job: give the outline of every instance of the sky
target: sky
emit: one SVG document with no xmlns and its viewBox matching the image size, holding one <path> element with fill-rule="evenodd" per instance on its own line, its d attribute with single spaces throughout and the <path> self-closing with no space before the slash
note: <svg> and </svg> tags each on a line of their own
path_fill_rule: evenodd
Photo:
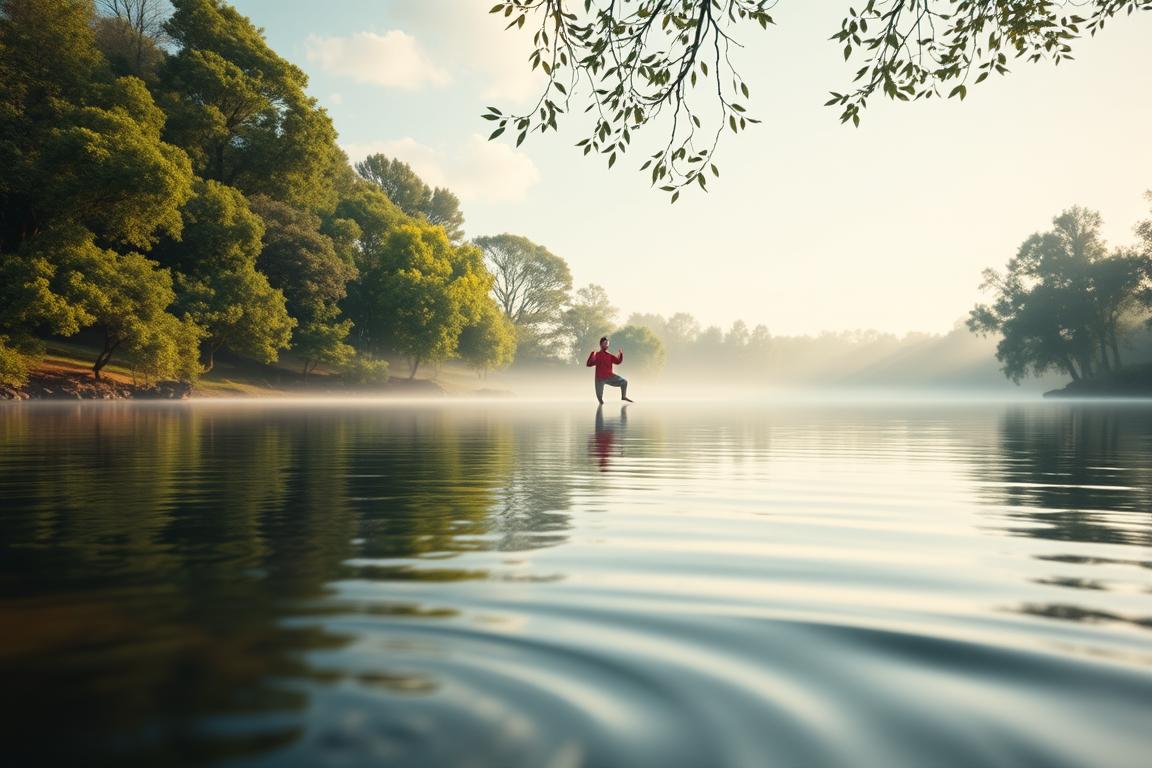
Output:
<svg viewBox="0 0 1152 768">
<path fill-rule="evenodd" d="M 1100 211 L 1109 244 L 1132 244 L 1135 223 L 1152 215 L 1143 193 L 1152 187 L 1152 99 L 1152 12 L 1112 20 L 1097 37 L 1075 43 L 1075 61 L 1060 64 L 1013 62 L 1011 74 L 971 88 L 966 99 L 905 104 L 873 99 L 858 129 L 840 125 L 836 109 L 822 106 L 830 91 L 845 90 L 856 67 L 828 37 L 837 30 L 848 0 L 781 0 L 773 13 L 777 26 L 738 28 L 737 68 L 753 90 L 748 112 L 764 122 L 723 141 L 716 159 L 722 175 L 703 193 L 685 193 L 674 206 L 637 169 L 646 157 L 639 150 L 607 169 L 604 160 L 585 156 L 572 145 L 584 137 L 576 120 L 514 148 L 514 137 L 486 141 L 493 125 L 479 117 L 490 104 L 508 112 L 533 104 L 543 83 L 530 72 L 528 34 L 509 31 L 488 11 L 492 0 L 237 0 L 233 4 L 263 30 L 272 48 L 309 74 L 309 91 L 330 114 L 351 160 L 376 151 L 406 161 L 431 185 L 446 186 L 460 196 L 469 237 L 509 232 L 526 236 L 568 261 L 577 287 L 593 282 L 604 286 L 624 321 L 628 314 L 690 312 L 704 325 L 765 324 L 775 336 L 864 329 L 892 332 L 949 332 L 979 300 L 980 271 L 1003 266 L 1029 234 L 1049 228 L 1053 217 L 1074 204 Z M 666 127 L 656 123 L 643 131 L 657 141 Z"/>
</svg>

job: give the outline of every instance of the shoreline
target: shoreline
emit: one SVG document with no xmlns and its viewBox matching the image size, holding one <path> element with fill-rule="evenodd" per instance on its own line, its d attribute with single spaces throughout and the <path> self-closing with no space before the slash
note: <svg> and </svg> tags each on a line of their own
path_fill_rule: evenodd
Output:
<svg viewBox="0 0 1152 768">
<path fill-rule="evenodd" d="M 430 379 L 393 379 L 384 384 L 371 387 L 359 387 L 346 385 L 329 376 L 318 376 L 315 382 L 273 386 L 269 383 L 227 379 L 213 381 L 208 385 L 174 381 L 162 381 L 150 384 L 135 383 L 120 376 L 107 374 L 97 381 L 90 372 L 69 371 L 56 368 L 41 368 L 33 371 L 27 382 L 19 387 L 0 385 L 0 401 L 21 402 L 49 401 L 62 402 L 101 401 L 155 401 L 235 399 L 268 399 L 297 398 L 303 396 L 332 397 L 362 397 L 433 398 L 446 397 L 451 394 L 441 383 Z M 499 390 L 480 390 L 473 396 L 486 397 L 511 397 L 512 393 Z"/>
</svg>

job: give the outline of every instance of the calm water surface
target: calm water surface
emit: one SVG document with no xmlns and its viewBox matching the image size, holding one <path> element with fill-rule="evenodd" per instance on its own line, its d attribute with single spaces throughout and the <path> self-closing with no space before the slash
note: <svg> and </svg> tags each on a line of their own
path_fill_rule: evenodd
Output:
<svg viewBox="0 0 1152 768">
<path fill-rule="evenodd" d="M 1152 766 L 1152 406 L 914 404 L 730 406 L 643 404 L 629 408 L 512 404 L 111 404 L 0 406 L 0 671 L 6 710 L 0 763 L 93 765 L 626 767 L 799 766 Z"/>
</svg>

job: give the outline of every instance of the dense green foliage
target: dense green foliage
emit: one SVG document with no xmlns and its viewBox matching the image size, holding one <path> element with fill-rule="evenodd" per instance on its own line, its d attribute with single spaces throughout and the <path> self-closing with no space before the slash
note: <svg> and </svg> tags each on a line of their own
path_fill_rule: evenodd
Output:
<svg viewBox="0 0 1152 768">
<path fill-rule="evenodd" d="M 1152 243 L 1146 227 L 1138 230 L 1144 237 L 1143 248 L 1109 250 L 1100 235 L 1100 214 L 1074 207 L 1055 217 L 1051 231 L 1032 235 L 1022 245 L 1003 273 L 991 269 L 985 270 L 983 288 L 995 291 L 994 303 L 973 308 L 967 325 L 975 332 L 1002 335 L 996 351 L 1006 376 L 1017 382 L 1029 374 L 1039 375 L 1050 369 L 1061 370 L 1075 381 L 1118 370 L 1123 365 L 1119 340 L 1125 330 L 1147 319 L 1152 302 L 1149 287 L 1152 276 Z"/>
<path fill-rule="evenodd" d="M 458 351 L 461 360 L 482 374 L 491 369 L 505 367 L 513 361 L 517 348 L 517 338 L 516 327 L 500 310 L 493 302 L 484 302 L 481 306 L 478 315 L 467 325 L 462 328 L 459 338 Z"/>
<path fill-rule="evenodd" d="M 269 48 L 260 29 L 222 0 L 0 0 L 0 219 L 0 376 L 9 384 L 26 378 L 37 336 L 88 333 L 102 344 L 92 367 L 96 377 L 115 356 L 143 378 L 193 378 L 212 367 L 219 349 L 269 363 L 288 350 L 307 374 L 318 367 L 347 368 L 347 380 L 364 385 L 387 381 L 387 355 L 408 357 L 413 374 L 422 362 L 461 357 L 480 369 L 506 365 L 516 340 L 489 293 L 492 282 L 478 247 L 461 243 L 463 218 L 457 197 L 444 188 L 431 189 L 404 164 L 375 156 L 364 162 L 366 181 L 350 168 L 328 115 L 306 94 L 306 75 Z"/>
<path fill-rule="evenodd" d="M 650 329 L 637 325 L 626 325 L 611 334 L 611 347 L 627 350 L 629 370 L 637 370 L 645 372 L 659 372 L 665 364 L 666 355 L 663 343 Z"/>
<path fill-rule="evenodd" d="M 428 222 L 443 227 L 450 240 L 457 243 L 462 239 L 464 218 L 459 206 L 459 200 L 450 190 L 443 188 L 431 188 L 405 163 L 396 159 L 390 159 L 380 154 L 374 154 L 355 164 L 356 171 L 364 178 L 376 185 L 403 211 L 411 216 L 425 218 Z"/>
</svg>

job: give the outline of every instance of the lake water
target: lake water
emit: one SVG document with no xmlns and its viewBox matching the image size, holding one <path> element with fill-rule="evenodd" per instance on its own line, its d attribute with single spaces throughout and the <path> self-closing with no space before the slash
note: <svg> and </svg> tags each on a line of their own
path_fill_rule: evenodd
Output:
<svg viewBox="0 0 1152 768">
<path fill-rule="evenodd" d="M 926 403 L 606 406 L 535 404 L 225 403 L 18 405 L 0 407 L 0 677 L 6 710 L 0 763 L 100 765 L 613 767 L 832 766 L 1152 766 L 1152 405 Z"/>
</svg>

